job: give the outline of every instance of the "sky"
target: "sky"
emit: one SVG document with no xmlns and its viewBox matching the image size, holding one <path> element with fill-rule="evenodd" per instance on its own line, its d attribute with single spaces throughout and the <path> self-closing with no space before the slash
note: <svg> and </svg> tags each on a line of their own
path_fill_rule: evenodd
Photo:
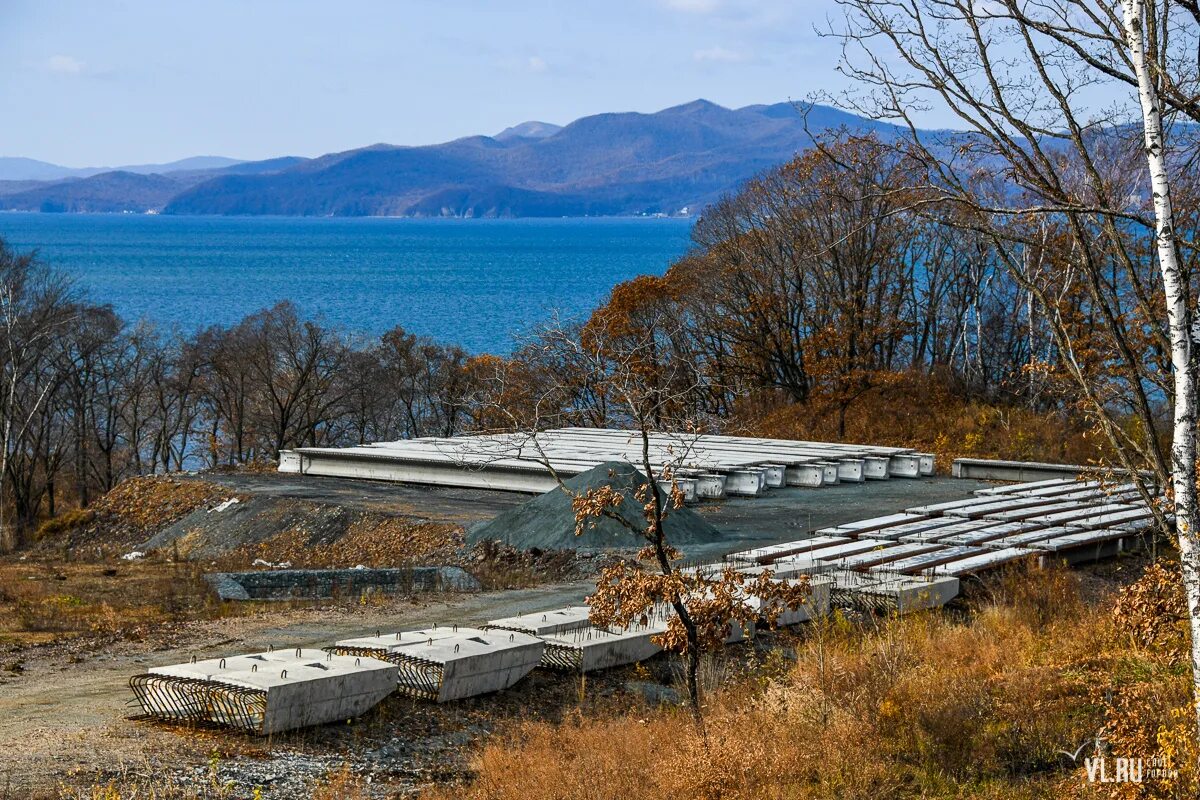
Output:
<svg viewBox="0 0 1200 800">
<path fill-rule="evenodd" d="M 610 111 L 654 111 L 701 97 L 730 107 L 808 98 L 816 90 L 836 91 L 846 84 L 836 71 L 839 44 L 816 33 L 840 17 L 835 0 L 343 0 L 339 2 L 243 0 L 0 0 L 0 103 L 7 119 L 0 127 L 0 156 L 24 156 L 74 167 L 164 162 L 197 154 L 257 159 L 286 155 L 313 156 L 377 143 L 427 144 L 475 134 L 491 134 L 528 119 L 563 124 L 589 114 Z"/>
</svg>

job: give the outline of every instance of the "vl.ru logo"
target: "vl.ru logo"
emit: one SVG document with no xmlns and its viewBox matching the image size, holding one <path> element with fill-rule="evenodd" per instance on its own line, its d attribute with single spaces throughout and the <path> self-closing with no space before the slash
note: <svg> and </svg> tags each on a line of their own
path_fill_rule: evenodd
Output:
<svg viewBox="0 0 1200 800">
<path fill-rule="evenodd" d="M 1104 756 L 1085 758 L 1084 763 L 1089 783 L 1142 783 L 1144 774 L 1144 762 L 1142 758 L 1117 757 L 1111 760 L 1115 763 L 1115 767 L 1110 774 L 1109 767 L 1109 759 Z"/>
<path fill-rule="evenodd" d="M 1158 755 L 1150 758 L 1136 757 L 1110 757 L 1104 754 L 1106 748 L 1102 737 L 1097 737 L 1093 740 L 1085 741 L 1075 752 L 1059 751 L 1078 765 L 1080 756 L 1090 747 L 1094 755 L 1083 759 L 1083 765 L 1089 783 L 1113 784 L 1122 783 L 1130 783 L 1139 784 L 1149 780 L 1173 779 L 1178 777 L 1178 770 L 1173 768 L 1169 760 Z"/>
</svg>

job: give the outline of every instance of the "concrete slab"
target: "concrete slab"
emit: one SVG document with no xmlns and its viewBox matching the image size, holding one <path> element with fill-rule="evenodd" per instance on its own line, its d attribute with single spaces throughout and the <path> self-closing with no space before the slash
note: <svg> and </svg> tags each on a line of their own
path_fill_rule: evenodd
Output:
<svg viewBox="0 0 1200 800">
<path fill-rule="evenodd" d="M 452 627 L 401 632 L 343 640 L 328 649 L 336 654 L 366 655 L 390 662 L 399 667 L 399 684 L 401 692 L 417 697 L 444 702 L 490 693 L 508 688 L 534 669 L 542 660 L 545 644 L 541 638 L 515 631 L 473 629 L 456 626 Z"/>
<path fill-rule="evenodd" d="M 946 519 L 958 519 L 954 523 L 925 532 L 921 533 L 902 536 L 898 541 L 905 542 L 932 542 L 945 543 L 950 540 L 957 544 L 966 543 L 957 538 L 965 534 L 972 534 L 1001 529 L 996 535 L 1002 535 L 1006 532 L 1016 532 L 1030 527 L 1019 523 L 1014 527 L 1009 523 L 997 523 L 991 520 L 967 520 L 956 518 L 942 518 Z"/>
<path fill-rule="evenodd" d="M 903 523 L 860 534 L 860 538 L 867 538 L 896 541 L 908 535 L 930 533 L 949 526 L 954 526 L 962 522 L 961 518 L 949 517 L 932 517 Z"/>
<path fill-rule="evenodd" d="M 1042 525 L 1046 527 L 1064 525 L 1070 525 L 1078 527 L 1099 528 L 1152 517 L 1152 513 L 1147 508 L 1121 504 L 1106 504 L 1100 505 L 1086 504 L 1078 508 L 1030 518 L 1029 522 Z"/>
<path fill-rule="evenodd" d="M 355 718 L 376 705 L 396 689 L 396 666 L 374 658 L 338 656 L 311 649 L 295 649 L 217 658 L 155 668 L 130 680 L 130 686 L 145 715 L 164 720 L 230 727 L 261 735 Z"/>
<path fill-rule="evenodd" d="M 590 610 L 589 606 L 581 605 L 527 613 L 489 621 L 485 627 L 488 631 L 493 629 L 520 632 L 535 636 L 560 634 L 588 627 Z"/>
<path fill-rule="evenodd" d="M 1055 501 L 1050 498 L 1006 497 L 996 498 L 989 503 L 964 506 L 946 511 L 947 515 L 974 519 L 1017 511 L 1024 509 L 1037 508 L 1052 505 Z"/>
<path fill-rule="evenodd" d="M 945 546 L 925 553 L 910 556 L 872 567 L 870 571 L 881 572 L 891 572 L 905 574 L 919 574 L 936 566 L 976 554 L 980 551 L 972 546 Z"/>
<path fill-rule="evenodd" d="M 1022 547 L 994 550 L 986 550 L 977 555 L 967 557 L 960 560 L 950 562 L 933 568 L 933 574 L 959 577 L 976 574 L 998 568 L 1009 563 L 1036 555 L 1027 548 Z"/>
<path fill-rule="evenodd" d="M 1039 526 L 1027 523 L 1017 522 L 1007 522 L 986 526 L 973 531 L 968 531 L 950 536 L 940 540 L 940 544 L 981 546 L 991 541 L 1016 535 L 1038 529 Z"/>
<path fill-rule="evenodd" d="M 814 536 L 808 538 L 736 552 L 725 556 L 725 561 L 763 564 L 772 562 L 785 557 L 814 551 L 838 544 L 843 544 L 853 540 L 848 537 L 836 536 Z"/>
<path fill-rule="evenodd" d="M 1033 529 L 980 543 L 981 547 L 994 550 L 1018 547 L 1028 547 L 1035 542 L 1077 532 L 1082 529 L 1067 527 L 1055 527 L 1045 528 L 1037 527 Z"/>
<path fill-rule="evenodd" d="M 815 532 L 819 535 L 856 537 L 867 532 L 888 528 L 903 524 L 922 521 L 929 518 L 925 515 L 904 513 L 893 514 L 845 523 L 833 527 L 822 529 Z"/>
<path fill-rule="evenodd" d="M 843 570 L 856 570 L 890 563 L 900 559 L 941 549 L 941 545 L 930 543 L 905 543 L 901 544 L 882 543 L 873 550 L 836 559 L 835 563 L 837 568 Z"/>
</svg>

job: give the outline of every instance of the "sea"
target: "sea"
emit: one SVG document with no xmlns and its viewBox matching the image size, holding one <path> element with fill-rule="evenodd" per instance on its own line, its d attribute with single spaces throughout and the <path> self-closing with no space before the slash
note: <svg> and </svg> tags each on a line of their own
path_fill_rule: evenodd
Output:
<svg viewBox="0 0 1200 800">
<path fill-rule="evenodd" d="M 689 248 L 692 221 L 678 218 L 456 219 L 205 217 L 127 214 L 51 214 L 0 212 L 0 238 L 19 251 L 36 250 L 44 261 L 70 276 L 92 302 L 111 305 L 126 321 L 151 320 L 164 329 L 187 333 L 213 325 L 228 325 L 282 300 L 292 300 L 303 314 L 353 334 L 375 336 L 399 325 L 409 332 L 462 346 L 471 353 L 505 354 L 551 316 L 581 320 L 602 303 L 616 284 L 641 274 L 661 274 Z"/>
</svg>

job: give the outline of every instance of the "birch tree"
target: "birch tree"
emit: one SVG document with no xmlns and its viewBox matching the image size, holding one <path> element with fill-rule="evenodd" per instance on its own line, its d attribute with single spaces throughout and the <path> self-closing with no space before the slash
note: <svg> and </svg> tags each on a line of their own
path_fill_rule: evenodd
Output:
<svg viewBox="0 0 1200 800">
<path fill-rule="evenodd" d="M 1192 666 L 1198 730 L 1200 726 L 1200 544 L 1197 540 L 1197 474 L 1196 361 L 1193 354 L 1193 338 L 1200 334 L 1190 305 L 1189 288 L 1179 257 L 1169 168 L 1166 158 L 1162 106 L 1158 91 L 1159 76 L 1164 70 L 1149 63 L 1145 39 L 1147 24 L 1155 11 L 1143 0 L 1122 0 L 1125 41 L 1136 80 L 1144 132 L 1144 143 L 1154 206 L 1156 251 L 1161 273 L 1170 333 L 1171 355 L 1175 388 L 1171 456 L 1175 517 L 1182 572 L 1188 604 L 1192 646 Z"/>
</svg>

